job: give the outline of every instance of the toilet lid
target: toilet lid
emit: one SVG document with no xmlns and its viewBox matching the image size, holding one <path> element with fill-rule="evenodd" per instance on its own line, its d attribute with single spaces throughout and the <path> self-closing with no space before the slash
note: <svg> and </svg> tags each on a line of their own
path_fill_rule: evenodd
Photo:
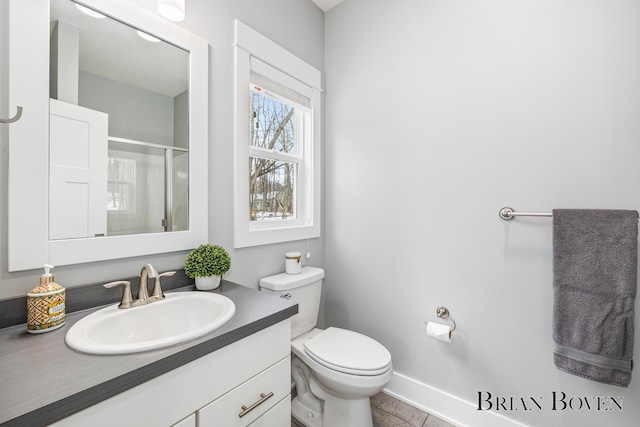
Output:
<svg viewBox="0 0 640 427">
<path fill-rule="evenodd" d="M 387 371 L 391 364 L 391 356 L 387 349 L 379 343 L 371 338 L 353 331 L 331 327 L 307 340 L 304 344 L 305 352 L 313 359 L 320 364 L 337 371 L 350 374 L 370 376 L 379 375 Z"/>
</svg>

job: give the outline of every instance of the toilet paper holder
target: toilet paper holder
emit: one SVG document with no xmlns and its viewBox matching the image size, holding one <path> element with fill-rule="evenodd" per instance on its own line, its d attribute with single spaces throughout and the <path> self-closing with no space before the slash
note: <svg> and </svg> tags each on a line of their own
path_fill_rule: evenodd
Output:
<svg viewBox="0 0 640 427">
<path fill-rule="evenodd" d="M 455 330 L 457 326 L 455 321 L 450 316 L 450 314 L 448 308 L 444 306 L 440 306 L 436 308 L 436 313 L 437 317 L 442 318 L 449 320 L 453 323 L 453 327 L 450 331 L 451 334 Z M 427 324 L 427 322 L 424 323 Z"/>
</svg>

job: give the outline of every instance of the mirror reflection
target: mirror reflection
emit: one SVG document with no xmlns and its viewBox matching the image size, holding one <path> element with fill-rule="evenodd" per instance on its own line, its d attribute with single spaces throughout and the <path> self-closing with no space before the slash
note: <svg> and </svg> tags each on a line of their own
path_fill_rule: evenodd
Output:
<svg viewBox="0 0 640 427">
<path fill-rule="evenodd" d="M 70 0 L 51 0 L 50 77 L 50 212 L 49 237 L 51 240 L 188 230 L 189 139 L 188 125 L 189 111 L 189 52 L 168 43 L 104 15 L 88 12 Z"/>
</svg>

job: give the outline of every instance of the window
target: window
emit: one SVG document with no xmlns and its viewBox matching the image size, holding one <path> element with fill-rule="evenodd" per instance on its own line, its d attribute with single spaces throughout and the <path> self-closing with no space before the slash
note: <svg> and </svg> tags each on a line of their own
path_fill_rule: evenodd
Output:
<svg viewBox="0 0 640 427">
<path fill-rule="evenodd" d="M 298 206 L 305 198 L 297 193 L 302 187 L 298 184 L 306 177 L 305 153 L 311 149 L 311 107 L 310 103 L 311 89 L 294 80 L 264 63 L 252 57 L 249 90 L 249 157 L 250 161 L 249 180 L 249 197 L 250 221 L 257 223 L 268 221 L 280 221 L 280 226 L 298 224 L 303 220 L 304 209 Z M 266 76 L 278 76 L 280 81 L 288 82 L 285 87 Z M 298 92 L 288 89 L 298 86 Z"/>
<path fill-rule="evenodd" d="M 114 157 L 107 158 L 107 210 L 131 213 L 135 211 L 135 185 L 136 165 L 134 160 Z"/>
<path fill-rule="evenodd" d="M 235 150 L 236 154 L 234 191 L 235 203 L 234 222 L 236 248 L 316 237 L 320 237 L 320 89 L 320 72 L 242 23 L 236 20 Z"/>
</svg>

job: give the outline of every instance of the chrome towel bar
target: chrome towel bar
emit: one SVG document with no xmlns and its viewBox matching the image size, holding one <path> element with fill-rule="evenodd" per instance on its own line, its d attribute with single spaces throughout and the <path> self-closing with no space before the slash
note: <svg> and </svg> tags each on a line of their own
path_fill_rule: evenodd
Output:
<svg viewBox="0 0 640 427">
<path fill-rule="evenodd" d="M 518 212 L 514 212 L 513 208 L 507 207 L 502 207 L 499 212 L 499 217 L 504 220 L 512 220 L 514 217 L 519 216 L 545 217 L 553 217 L 552 213 Z"/>
<path fill-rule="evenodd" d="M 516 212 L 510 207 L 504 207 L 500 209 L 499 214 L 500 218 L 504 220 L 512 220 L 516 216 L 523 216 L 544 217 L 552 217 L 552 213 L 544 213 L 522 212 Z"/>
</svg>

